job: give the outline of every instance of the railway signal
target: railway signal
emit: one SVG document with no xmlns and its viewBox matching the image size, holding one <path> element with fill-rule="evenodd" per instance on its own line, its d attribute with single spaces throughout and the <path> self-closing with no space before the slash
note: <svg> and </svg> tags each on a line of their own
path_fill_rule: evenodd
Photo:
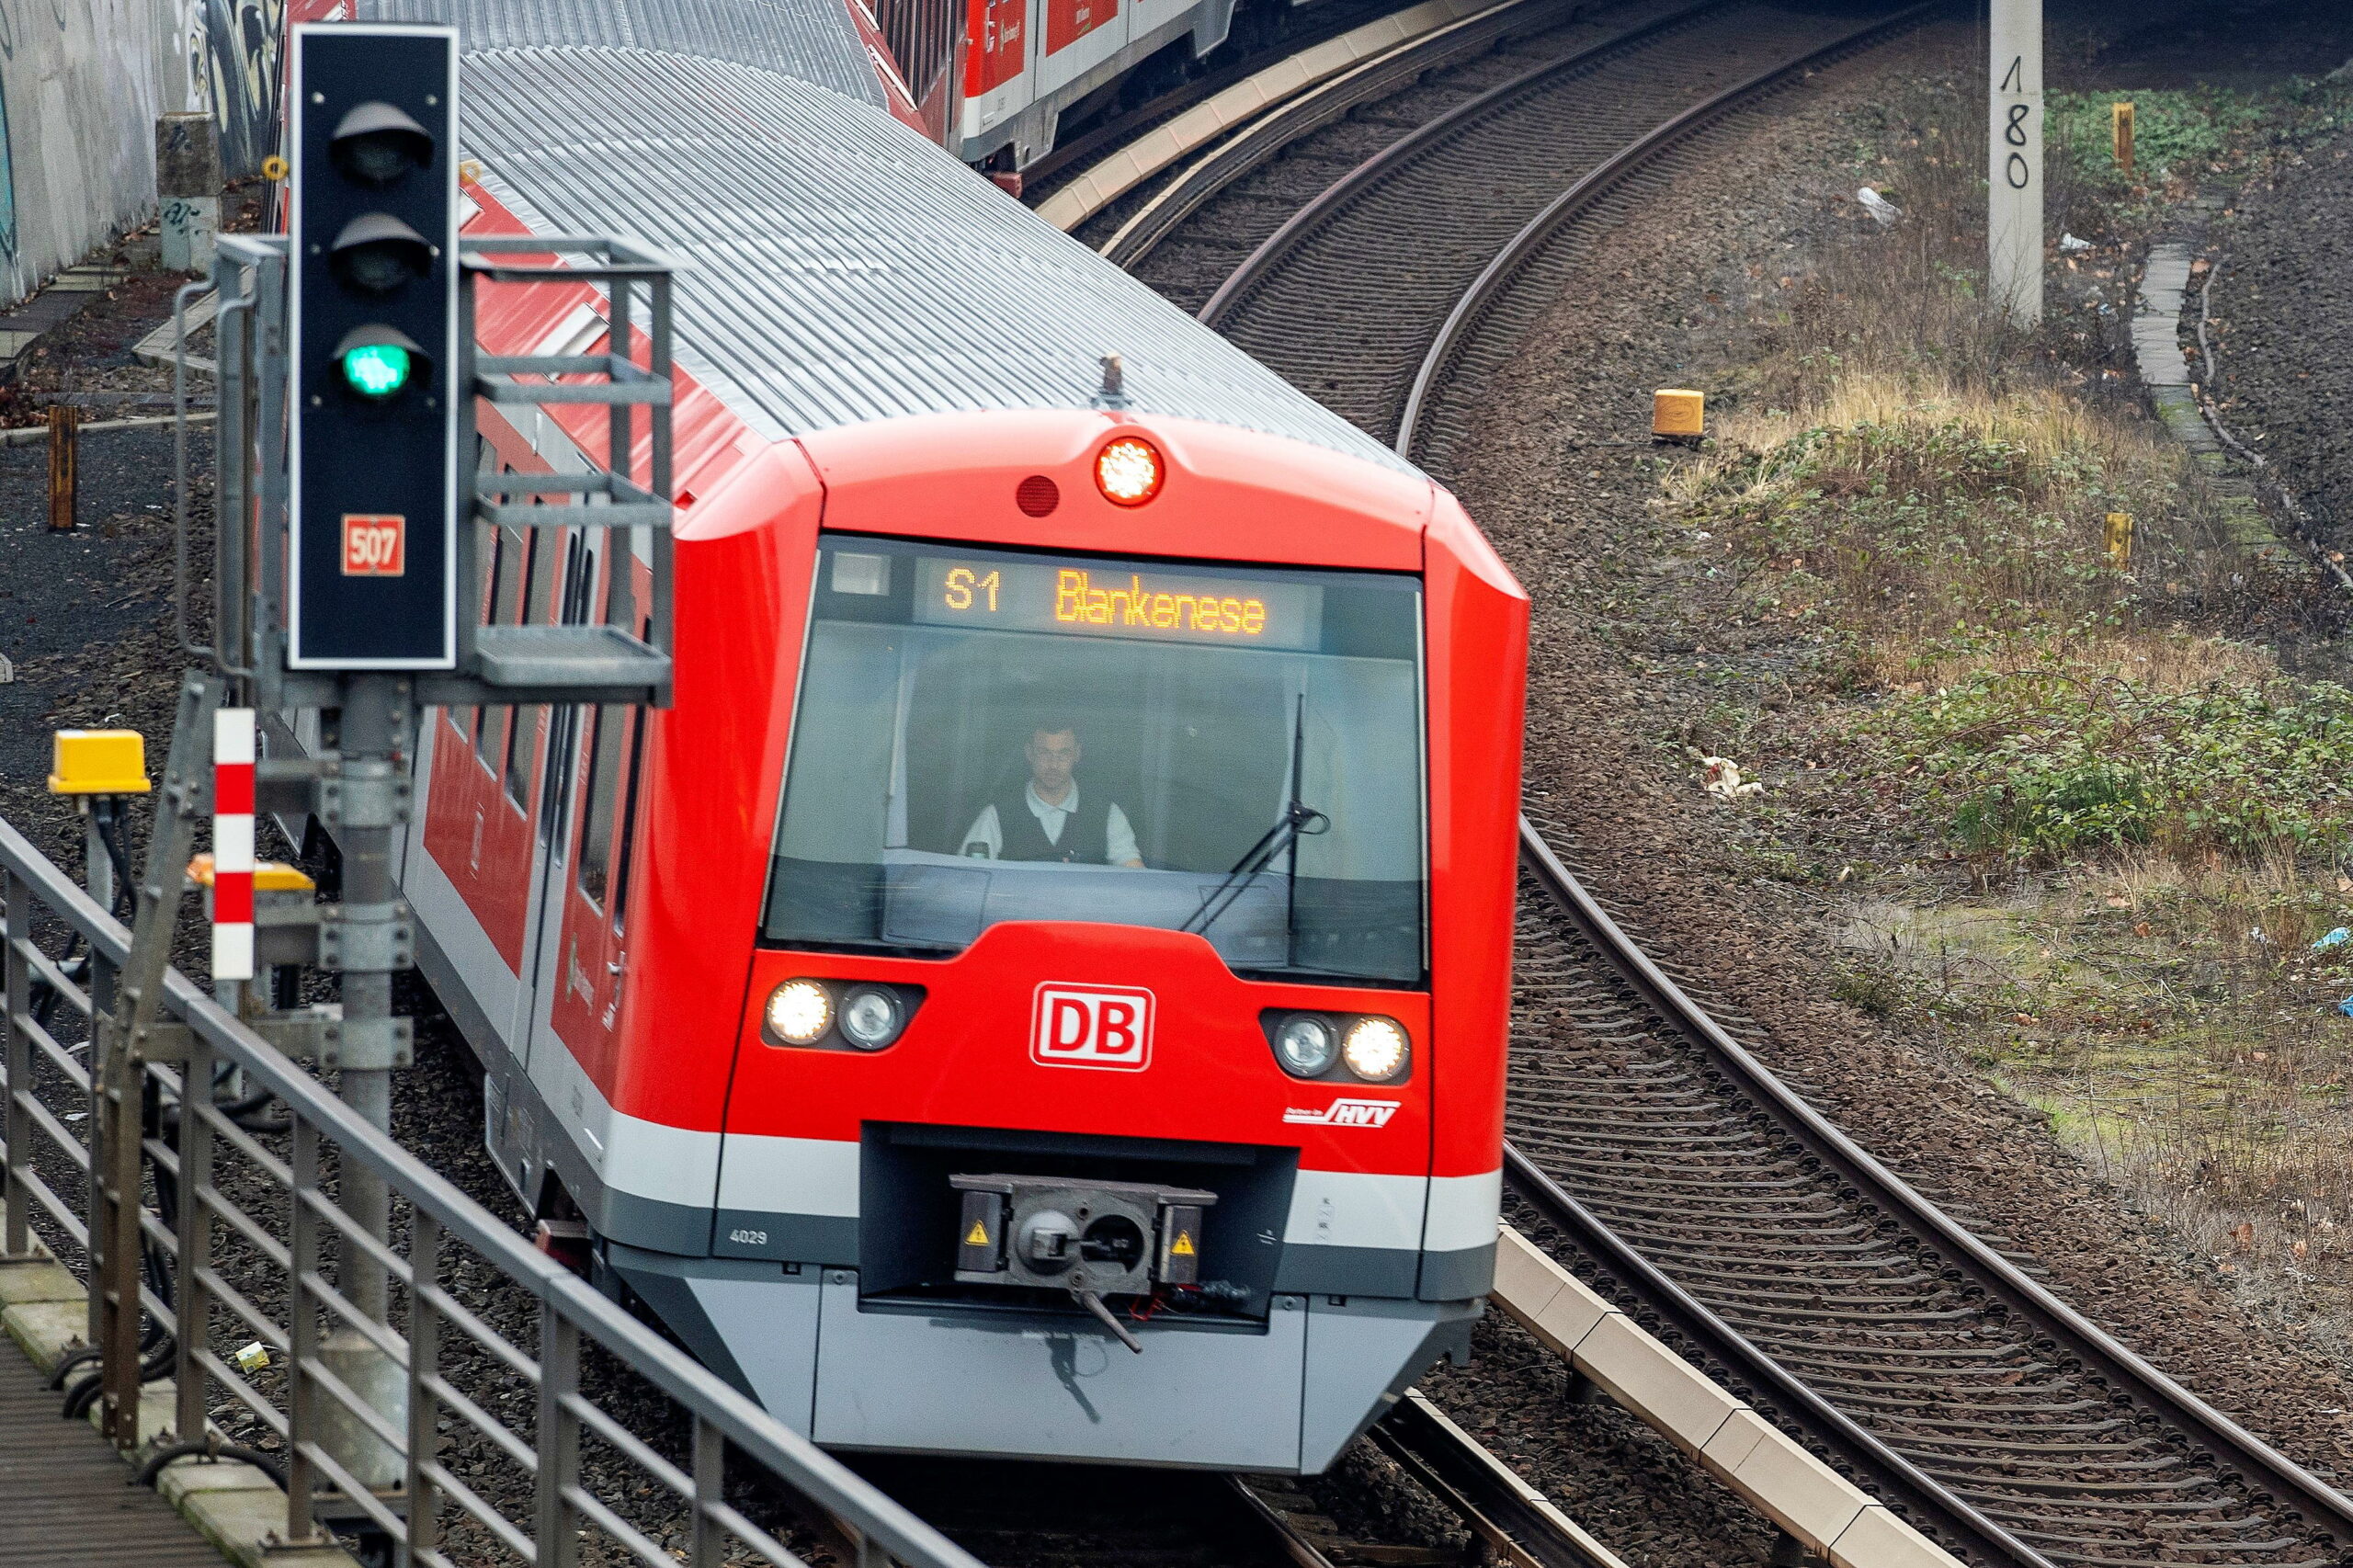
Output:
<svg viewBox="0 0 2353 1568">
<path fill-rule="evenodd" d="M 448 669 L 456 664 L 456 500 L 459 396 L 455 29 L 438 27 L 379 27 L 344 23 L 297 28 L 290 137 L 294 157 L 289 231 L 292 381 L 290 665 L 308 669 Z"/>
</svg>

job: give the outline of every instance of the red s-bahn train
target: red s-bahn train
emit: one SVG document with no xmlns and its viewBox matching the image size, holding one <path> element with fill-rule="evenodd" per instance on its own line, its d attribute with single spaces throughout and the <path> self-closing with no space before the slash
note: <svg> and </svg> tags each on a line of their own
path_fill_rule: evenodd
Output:
<svg viewBox="0 0 2353 1568">
<path fill-rule="evenodd" d="M 688 0 L 640 0 L 630 41 L 564 23 L 564 0 L 523 8 L 335 0 L 360 19 L 460 21 L 468 233 L 625 233 L 678 255 L 675 703 L 669 710 L 442 711 L 423 727 L 404 876 L 427 976 L 484 1063 L 488 1148 L 536 1212 L 585 1221 L 595 1272 L 794 1427 L 837 1448 L 1317 1471 L 1438 1356 L 1461 1356 L 1491 1278 L 1497 1215 L 1527 601 L 1454 498 L 1395 456 L 1000 193 L 879 107 L 687 30 L 663 35 Z M 597 535 L 537 528 L 485 551 L 484 612 L 496 621 L 551 620 L 598 597 Z M 604 324 L 553 287 L 500 290 L 479 325 L 495 353 L 587 348 Z M 483 410 L 483 464 L 533 471 L 580 467 L 582 431 Z"/>
</svg>

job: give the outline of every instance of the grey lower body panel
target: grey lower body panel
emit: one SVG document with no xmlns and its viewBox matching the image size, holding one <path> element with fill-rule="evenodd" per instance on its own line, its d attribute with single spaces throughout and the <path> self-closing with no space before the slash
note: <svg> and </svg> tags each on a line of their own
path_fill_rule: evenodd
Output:
<svg viewBox="0 0 2353 1568">
<path fill-rule="evenodd" d="M 1442 1355 L 1463 1360 L 1482 1303 L 1280 1294 L 1264 1324 L 1165 1316 L 1135 1327 L 1144 1352 L 1132 1355 L 1089 1320 L 1072 1314 L 862 1301 L 856 1270 L 653 1254 L 614 1244 L 607 1262 L 702 1358 L 795 1429 L 828 1448 L 1317 1473 Z"/>
<path fill-rule="evenodd" d="M 1448 1251 L 1433 1251 L 1421 1254 L 1417 1297 L 1424 1301 L 1456 1301 L 1485 1296 L 1493 1287 L 1496 1247 L 1485 1245 Z"/>
</svg>

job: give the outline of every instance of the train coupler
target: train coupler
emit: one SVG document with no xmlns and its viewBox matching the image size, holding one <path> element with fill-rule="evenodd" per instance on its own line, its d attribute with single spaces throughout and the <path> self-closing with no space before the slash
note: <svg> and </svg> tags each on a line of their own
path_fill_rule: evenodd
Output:
<svg viewBox="0 0 2353 1568">
<path fill-rule="evenodd" d="M 1217 1201 L 1215 1194 L 1200 1189 L 1125 1182 L 1075 1182 L 1067 1178 L 992 1175 L 951 1175 L 950 1186 L 960 1193 L 955 1278 L 959 1282 L 1066 1290 L 1097 1317 L 1111 1321 L 1100 1299 L 1111 1295 L 1148 1295 L 1160 1286 L 1188 1286 L 1199 1282 L 1204 1211 Z"/>
</svg>

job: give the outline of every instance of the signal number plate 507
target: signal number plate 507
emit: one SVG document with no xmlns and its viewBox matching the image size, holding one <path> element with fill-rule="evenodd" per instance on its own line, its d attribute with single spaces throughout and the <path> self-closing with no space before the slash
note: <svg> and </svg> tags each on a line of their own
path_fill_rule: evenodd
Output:
<svg viewBox="0 0 2353 1568">
<path fill-rule="evenodd" d="M 404 576 L 405 517 L 402 515 L 345 514 L 342 518 L 342 574 L 348 576 Z"/>
<path fill-rule="evenodd" d="M 1047 1065 L 1141 1072 L 1149 1065 L 1154 996 L 1142 988 L 1074 985 L 1045 982 L 1035 992 L 1030 1054 L 1033 1062 Z"/>
</svg>

